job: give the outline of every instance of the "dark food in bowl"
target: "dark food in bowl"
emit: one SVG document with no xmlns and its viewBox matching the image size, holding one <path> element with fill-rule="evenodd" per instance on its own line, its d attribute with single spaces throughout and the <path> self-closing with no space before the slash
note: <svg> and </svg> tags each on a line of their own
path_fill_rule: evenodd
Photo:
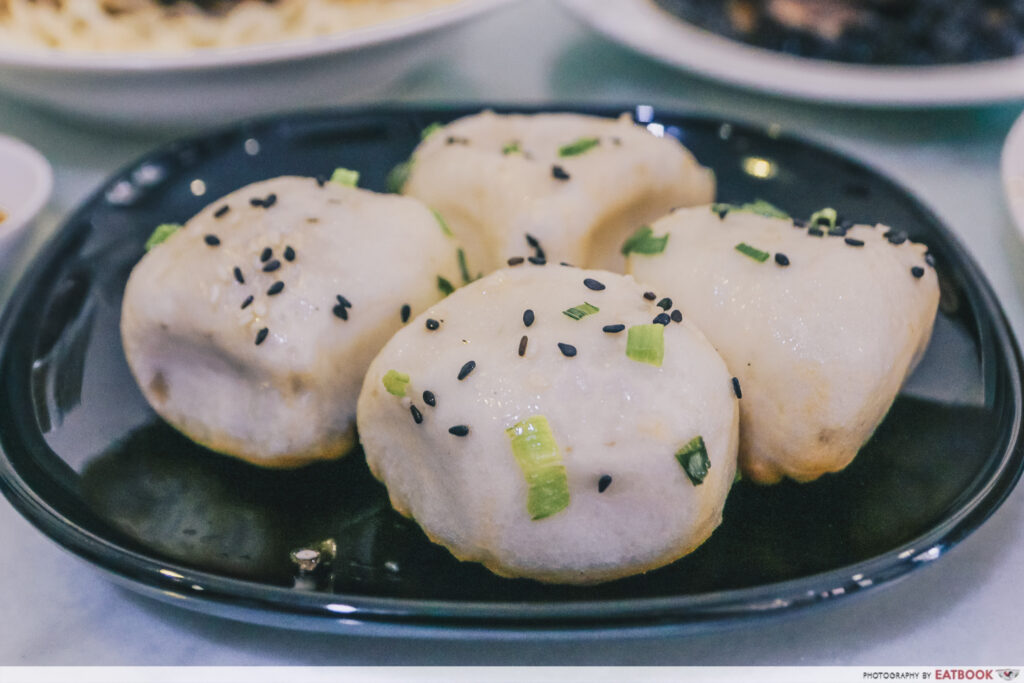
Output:
<svg viewBox="0 0 1024 683">
<path fill-rule="evenodd" d="M 1010 57 L 1024 52 L 1024 0 L 654 0 L 660 7 L 696 26 L 748 44 L 799 56 L 853 63 L 887 65 L 922 65 L 966 63 Z"/>
</svg>

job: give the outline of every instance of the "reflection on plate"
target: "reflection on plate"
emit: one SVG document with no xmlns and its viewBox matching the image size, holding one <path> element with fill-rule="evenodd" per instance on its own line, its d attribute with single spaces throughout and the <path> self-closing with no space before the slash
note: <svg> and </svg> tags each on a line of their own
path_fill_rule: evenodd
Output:
<svg viewBox="0 0 1024 683">
<path fill-rule="evenodd" d="M 421 60 L 426 51 L 442 52 L 457 30 L 512 0 L 465 0 L 455 4 L 394 21 L 334 35 L 264 45 L 163 54 L 153 53 L 101 54 L 15 49 L 0 44 L 0 89 L 25 100 L 90 119 L 137 127 L 182 127 L 219 124 L 229 120 L 315 106 L 357 101 L 395 81 Z"/>
<path fill-rule="evenodd" d="M 26 517 L 61 544 L 143 593 L 193 609 L 246 620 L 300 628 L 397 635 L 613 634 L 706 628 L 706 624 L 798 609 L 881 585 L 934 560 L 982 523 L 1004 499 L 1022 471 L 1020 359 L 997 302 L 975 265 L 933 215 L 893 183 L 849 159 L 782 135 L 715 120 L 664 114 L 639 106 L 635 115 L 655 132 L 678 136 L 719 178 L 719 200 L 762 198 L 801 216 L 828 204 L 855 221 L 892 223 L 930 246 L 940 274 L 942 301 L 930 350 L 874 436 L 848 470 L 812 483 L 758 487 L 742 481 L 732 489 L 723 524 L 703 547 L 683 560 L 649 574 L 591 587 L 565 587 L 498 578 L 477 565 L 459 563 L 392 510 L 359 456 L 291 472 L 267 472 L 206 452 L 165 426 L 145 404 L 124 362 L 118 331 L 121 291 L 153 225 L 184 220 L 213 198 L 261 178 L 284 174 L 327 174 L 338 165 L 360 170 L 363 185 L 382 190 L 388 169 L 408 156 L 426 125 L 468 112 L 455 110 L 378 110 L 329 112 L 260 121 L 172 144 L 147 156 L 117 175 L 69 220 L 20 285 L 0 325 L 0 416 L 0 481 L 7 496 Z M 289 551 L 333 537 L 338 549 L 330 569 L 296 588 Z M 612 116 L 620 110 L 605 108 L 585 111 Z M 774 173 L 750 173 L 768 164 Z"/>
<path fill-rule="evenodd" d="M 1024 96 L 1024 56 L 970 64 L 935 66 L 878 66 L 851 64 L 797 57 L 733 41 L 685 22 L 656 6 L 652 0 L 605 0 L 599 3 L 586 0 L 562 0 L 563 5 L 588 24 L 611 39 L 667 64 L 757 91 L 803 99 L 845 104 L 903 107 L 964 104 L 1018 99 Z"/>
</svg>

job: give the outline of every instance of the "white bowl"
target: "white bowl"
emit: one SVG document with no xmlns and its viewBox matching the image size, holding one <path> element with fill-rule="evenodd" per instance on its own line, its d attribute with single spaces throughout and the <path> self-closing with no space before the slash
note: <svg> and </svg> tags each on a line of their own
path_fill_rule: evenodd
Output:
<svg viewBox="0 0 1024 683">
<path fill-rule="evenodd" d="M 453 31 L 465 28 L 470 21 L 512 0 L 464 0 L 458 3 L 378 25 L 324 37 L 227 49 L 211 49 L 169 54 L 149 53 L 92 54 L 47 50 L 14 50 L 0 46 L 0 89 L 31 102 L 86 118 L 136 127 L 186 127 L 217 124 L 235 119 L 325 105 L 348 103 L 364 98 L 399 78 L 429 50 L 435 50 L 451 39 Z"/>
<path fill-rule="evenodd" d="M 1001 174 L 1009 211 L 1019 231 L 1024 237 L 1024 114 L 1022 114 L 1011 128 L 1003 147 L 1001 159 Z"/>
<path fill-rule="evenodd" d="M 947 106 L 1020 99 L 1024 96 L 1024 56 L 966 64 L 923 66 L 890 66 L 853 64 L 795 56 L 748 45 L 713 33 L 681 20 L 647 0 L 562 0 L 563 5 L 579 18 L 609 38 L 664 63 L 745 88 L 799 99 L 866 106 L 902 107 Z"/>
<path fill-rule="evenodd" d="M 6 216 L 0 223 L 0 282 L 4 281 L 9 270 L 15 263 L 27 241 L 28 229 L 37 215 L 47 202 L 53 188 L 53 177 L 50 165 L 38 151 L 18 139 L 0 134 L 0 209 Z"/>
</svg>

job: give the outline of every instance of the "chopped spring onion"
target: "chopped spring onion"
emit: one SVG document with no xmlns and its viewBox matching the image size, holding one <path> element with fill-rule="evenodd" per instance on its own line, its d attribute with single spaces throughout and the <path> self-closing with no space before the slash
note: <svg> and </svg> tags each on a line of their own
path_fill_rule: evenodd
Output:
<svg viewBox="0 0 1024 683">
<path fill-rule="evenodd" d="M 413 165 L 412 158 L 395 165 L 387 175 L 386 184 L 387 191 L 393 193 L 401 193 L 411 173 Z"/>
<path fill-rule="evenodd" d="M 760 250 L 745 243 L 741 242 L 735 246 L 735 249 L 741 253 L 759 262 L 763 263 L 769 258 L 770 254 L 767 252 Z"/>
<path fill-rule="evenodd" d="M 462 248 L 457 248 L 457 257 L 461 275 L 464 285 L 472 282 L 473 278 L 470 276 L 467 264 L 465 253 Z"/>
<path fill-rule="evenodd" d="M 442 128 L 443 128 L 443 124 L 439 122 L 435 121 L 430 124 L 423 129 L 420 134 L 421 140 L 425 140 L 431 135 Z"/>
<path fill-rule="evenodd" d="M 453 285 L 447 279 L 442 276 L 438 275 L 437 278 L 437 285 L 439 290 L 446 296 L 452 293 L 455 289 Z"/>
<path fill-rule="evenodd" d="M 360 176 L 360 172 L 353 170 L 340 167 L 334 170 L 330 179 L 330 182 L 350 187 L 357 187 Z"/>
<path fill-rule="evenodd" d="M 575 306 L 563 311 L 563 314 L 577 321 L 588 315 L 599 312 L 600 309 L 586 302 L 585 302 L 577 306 Z"/>
<path fill-rule="evenodd" d="M 837 219 L 837 213 L 835 209 L 831 208 L 824 208 L 812 214 L 809 222 L 811 226 L 827 227 L 830 230 L 836 227 Z"/>
<path fill-rule="evenodd" d="M 406 389 L 407 385 L 410 381 L 410 376 L 392 369 L 387 371 L 382 380 L 387 391 L 391 394 L 398 397 L 404 397 L 406 394 Z"/>
<path fill-rule="evenodd" d="M 660 324 L 643 324 L 629 327 L 627 334 L 626 354 L 629 359 L 659 367 L 662 365 L 664 354 L 664 334 L 665 326 Z"/>
<path fill-rule="evenodd" d="M 528 418 L 507 429 L 513 453 L 526 479 L 528 486 L 527 511 L 532 520 L 539 520 L 555 514 L 568 506 L 570 498 L 567 476 L 560 453 L 547 420 L 542 414 Z"/>
<path fill-rule="evenodd" d="M 788 214 L 772 204 L 762 199 L 757 199 L 753 202 L 745 203 L 741 205 L 737 205 L 725 203 L 718 203 L 712 204 L 711 208 L 712 212 L 720 214 L 731 212 L 739 212 L 752 213 L 766 217 L 786 219 L 791 218 Z"/>
<path fill-rule="evenodd" d="M 163 242 L 180 229 L 182 228 L 182 225 L 174 223 L 166 223 L 160 225 L 154 230 L 145 243 L 144 247 L 147 252 Z"/>
<path fill-rule="evenodd" d="M 435 209 L 431 209 L 431 210 L 441 229 L 444 234 L 449 237 L 453 237 L 453 234 L 450 228 L 440 212 Z"/>
<path fill-rule="evenodd" d="M 580 155 L 599 145 L 600 141 L 599 138 L 581 138 L 573 142 L 559 148 L 558 153 L 558 157 L 566 157 Z"/>
<path fill-rule="evenodd" d="M 702 437 L 698 435 L 692 439 L 674 455 L 695 487 L 703 482 L 708 473 L 711 463 Z"/>
<path fill-rule="evenodd" d="M 518 141 L 512 141 L 505 144 L 502 148 L 502 155 L 508 155 L 517 153 L 521 153 L 521 149 Z"/>
<path fill-rule="evenodd" d="M 623 244 L 621 248 L 621 253 L 627 256 L 631 253 L 635 253 L 651 255 L 659 254 L 663 252 L 669 238 L 669 233 L 659 237 L 654 236 L 651 226 L 644 225 L 632 234 Z"/>
</svg>

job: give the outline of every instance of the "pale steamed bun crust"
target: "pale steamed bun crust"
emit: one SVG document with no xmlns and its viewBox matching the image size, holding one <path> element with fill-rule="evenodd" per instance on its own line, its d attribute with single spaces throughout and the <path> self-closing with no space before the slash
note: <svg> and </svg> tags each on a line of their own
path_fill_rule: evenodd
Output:
<svg viewBox="0 0 1024 683">
<path fill-rule="evenodd" d="M 466 247 L 470 262 L 485 273 L 503 266 L 509 257 L 534 255 L 525 235 L 539 239 L 548 260 L 622 271 L 624 263 L 617 247 L 627 235 L 646 222 L 658 218 L 673 207 L 712 202 L 715 178 L 674 137 L 657 137 L 625 115 L 618 120 L 574 114 L 499 115 L 489 111 L 459 119 L 430 134 L 414 151 L 411 172 L 402 192 L 417 197 L 440 212 Z M 596 139 L 599 143 L 578 154 L 560 157 L 559 150 L 580 140 Z"/>
<path fill-rule="evenodd" d="M 886 236 L 889 227 L 854 226 L 841 235 L 817 236 L 789 221 L 733 210 L 722 218 L 706 206 L 677 211 L 651 225 L 656 236 L 670 235 L 663 254 L 629 256 L 629 268 L 639 282 L 670 292 L 686 316 L 701 328 L 742 383 L 740 465 L 744 475 L 758 482 L 774 482 L 785 476 L 804 482 L 846 467 L 883 418 L 904 381 L 928 344 L 938 303 L 937 273 L 925 260 L 925 246 Z M 762 263 L 734 248 L 741 242 L 769 254 Z M 777 262 L 778 253 L 788 265 Z"/>
<path fill-rule="evenodd" d="M 418 521 L 429 537 L 461 559 L 480 562 L 500 575 L 570 583 L 594 583 L 652 569 L 682 557 L 703 542 L 720 523 L 723 504 L 734 478 L 738 412 L 727 368 L 699 331 L 687 322 L 664 328 L 665 350 L 661 368 L 626 357 L 627 332 L 604 333 L 604 325 L 647 325 L 661 311 L 630 278 L 606 272 L 527 264 L 497 272 L 459 290 L 420 315 L 392 338 L 368 370 L 359 403 L 359 432 L 371 471 L 386 484 L 394 508 Z M 532 520 L 527 508 L 528 486 L 505 430 L 537 414 L 547 418 L 564 464 L 570 495 L 569 506 L 543 519 Z M 674 454 L 698 434 L 703 437 L 712 464 L 706 479 L 695 487 Z M 410 376 L 405 398 L 389 394 L 382 381 L 390 369 Z M 562 312 L 587 301 L 600 311 L 575 321 Z M 606 285 L 604 290 L 592 290 L 583 283 L 588 277 Z M 557 344 L 572 344 L 577 354 L 568 358 Z M 523 319 L 525 309 L 534 311 L 534 322 L 527 328 Z M 467 436 L 452 435 L 450 427 L 468 426 Z M 459 373 L 470 360 L 476 366 L 460 380 Z M 598 490 L 603 475 L 612 477 L 603 493 Z M 434 407 L 423 399 L 425 390 L 434 393 Z M 528 337 L 524 356 L 518 353 L 522 336 Z M 427 328 L 428 318 L 440 322 L 436 331 Z M 414 419 L 412 406 L 423 416 L 420 424 Z"/>
<path fill-rule="evenodd" d="M 341 456 L 355 444 L 355 405 L 365 368 L 390 335 L 401 326 L 401 307 L 408 303 L 414 315 L 441 298 L 436 277 L 457 278 L 456 243 L 442 233 L 431 212 L 415 200 L 296 177 L 284 177 L 252 184 L 210 204 L 172 236 L 146 254 L 131 273 L 124 296 L 121 329 L 127 361 L 147 400 L 164 419 L 195 441 L 207 447 L 267 467 L 287 467 Z M 339 294 L 348 300 L 344 321 L 335 311 Z M 268 248 L 273 256 L 261 259 Z"/>
</svg>

